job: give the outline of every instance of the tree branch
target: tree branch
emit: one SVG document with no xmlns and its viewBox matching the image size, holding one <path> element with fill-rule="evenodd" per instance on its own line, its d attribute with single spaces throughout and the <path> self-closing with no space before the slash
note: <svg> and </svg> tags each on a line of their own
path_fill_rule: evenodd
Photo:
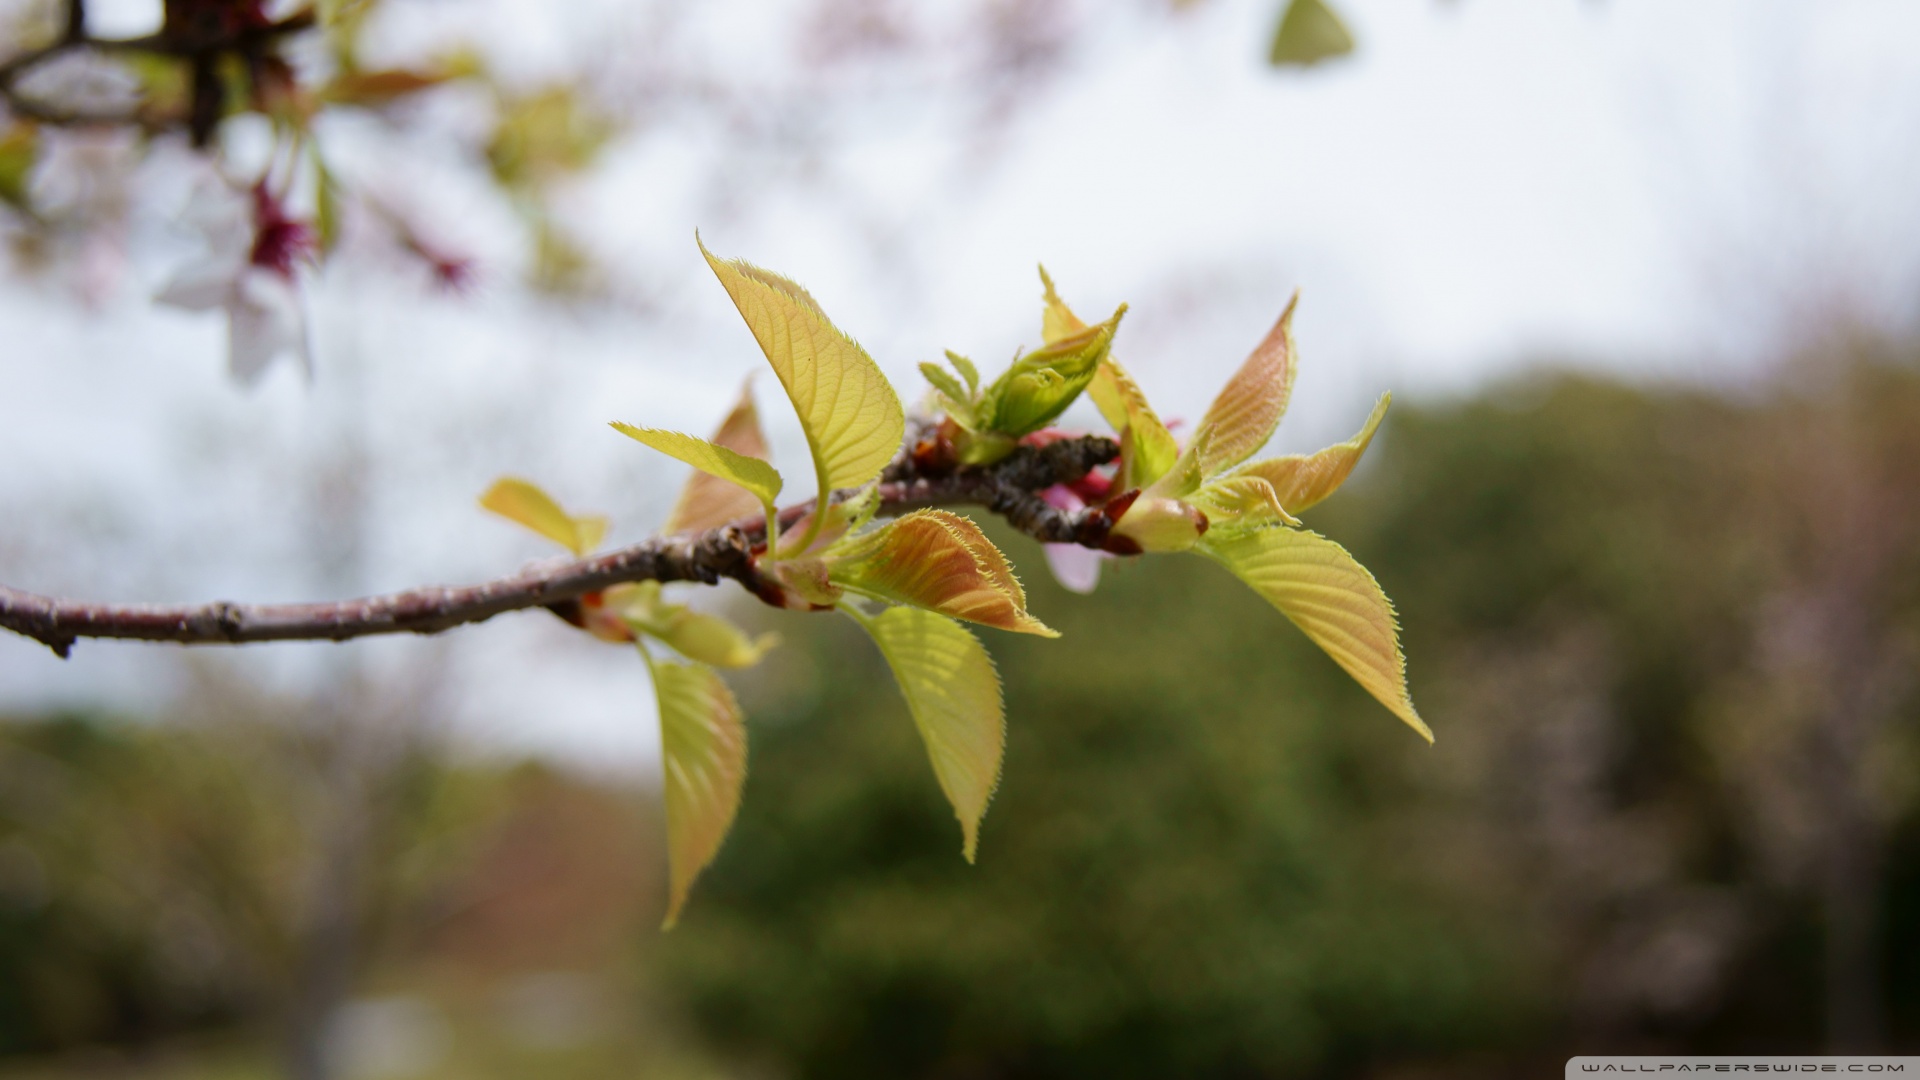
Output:
<svg viewBox="0 0 1920 1080">
<path fill-rule="evenodd" d="M 656 538 L 604 554 L 535 564 L 514 575 L 471 586 L 435 586 L 352 600 L 287 604 L 241 604 L 223 601 L 194 605 L 111 604 L 47 597 L 0 585 L 0 627 L 44 643 L 64 659 L 78 638 L 117 638 L 194 645 L 296 640 L 343 640 L 391 633 L 433 634 L 512 610 L 554 606 L 620 583 L 647 580 L 712 584 L 731 578 L 758 595 L 765 585 L 752 561 L 756 545 L 764 543 L 764 521 L 739 522 L 709 531 Z M 1109 524 L 1097 509 L 1068 514 L 1048 504 L 1037 494 L 1053 484 L 1070 483 L 1118 455 L 1113 440 L 1090 435 L 1036 447 L 1024 446 L 993 467 L 931 470 L 905 452 L 881 475 L 881 513 L 892 515 L 931 505 L 978 505 L 1005 517 L 1016 529 L 1045 542 L 1079 543 L 1098 548 Z M 797 519 L 812 508 L 811 501 L 782 511 L 781 519 Z"/>
<path fill-rule="evenodd" d="M 250 54 L 287 35 L 315 27 L 317 18 L 311 8 L 302 9 L 268 25 L 211 35 L 200 35 L 164 30 L 157 34 L 121 39 L 91 37 L 86 33 L 84 0 L 69 0 L 63 19 L 62 35 L 48 44 L 21 52 L 0 62 L 0 100 L 18 117 L 51 126 L 95 127 L 102 126 L 136 126 L 150 132 L 196 122 L 194 117 L 162 118 L 151 115 L 145 102 L 129 111 L 94 111 L 73 109 L 38 100 L 21 93 L 17 84 L 32 68 L 74 50 L 92 50 L 109 53 L 143 52 L 187 59 L 196 69 L 207 68 L 221 55 L 231 52 Z M 213 101 L 217 123 L 219 101 Z"/>
</svg>

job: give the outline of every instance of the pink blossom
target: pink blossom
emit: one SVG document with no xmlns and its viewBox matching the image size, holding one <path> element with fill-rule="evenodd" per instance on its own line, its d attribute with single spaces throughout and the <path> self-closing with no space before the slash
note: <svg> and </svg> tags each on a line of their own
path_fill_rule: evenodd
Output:
<svg viewBox="0 0 1920 1080">
<path fill-rule="evenodd" d="M 1044 544 L 1043 549 L 1049 569 L 1061 586 L 1075 593 L 1091 594 L 1097 586 L 1103 561 L 1114 556 L 1075 544 Z M 1055 484 L 1041 492 L 1041 498 L 1050 505 L 1067 512 L 1079 512 L 1087 505 L 1071 487 Z"/>
</svg>

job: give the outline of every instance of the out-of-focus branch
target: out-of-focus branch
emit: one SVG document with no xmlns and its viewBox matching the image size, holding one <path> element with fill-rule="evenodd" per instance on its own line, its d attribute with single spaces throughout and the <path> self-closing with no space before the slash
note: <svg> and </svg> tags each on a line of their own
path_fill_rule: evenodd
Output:
<svg viewBox="0 0 1920 1080">
<path fill-rule="evenodd" d="M 67 0 L 64 23 L 63 40 L 70 42 L 82 41 L 86 36 L 86 0 Z"/>
<path fill-rule="evenodd" d="M 764 542 L 764 522 L 742 522 L 707 531 L 659 538 L 599 555 L 537 564 L 511 576 L 471 586 L 436 586 L 353 600 L 287 604 L 244 604 L 222 601 L 193 605 L 112 604 L 48 597 L 0 585 L 0 627 L 39 641 L 64 658 L 78 638 L 113 638 L 193 644 L 232 644 L 292 640 L 342 640 L 391 633 L 433 634 L 509 611 L 559 605 L 616 584 L 646 580 L 714 584 L 732 578 L 759 595 L 766 586 L 753 562 L 756 545 Z M 930 471 L 905 452 L 883 474 L 880 486 L 881 514 L 895 514 L 930 505 L 978 505 L 1004 517 L 1017 529 L 1042 541 L 1099 545 L 1109 524 L 1097 509 L 1070 514 L 1046 503 L 1038 493 L 1055 484 L 1070 483 L 1119 454 L 1112 439 L 1090 435 L 1022 449 L 991 467 Z M 782 519 L 797 519 L 813 508 L 810 502 L 782 511 Z"/>
<path fill-rule="evenodd" d="M 80 127 L 131 126 L 151 131 L 190 125 L 192 117 L 157 118 L 144 104 L 127 110 L 86 110 L 63 107 L 20 93 L 18 82 L 37 66 L 70 52 L 86 50 L 111 53 L 143 52 L 186 59 L 198 69 L 210 70 L 214 58 L 224 54 L 253 55 L 277 38 L 314 27 L 315 15 L 307 8 L 263 26 L 243 27 L 228 33 L 210 35 L 163 32 L 134 38 L 93 38 L 86 33 L 84 0 L 68 0 L 61 37 L 45 45 L 22 52 L 0 62 L 0 101 L 16 116 L 47 125 Z"/>
</svg>

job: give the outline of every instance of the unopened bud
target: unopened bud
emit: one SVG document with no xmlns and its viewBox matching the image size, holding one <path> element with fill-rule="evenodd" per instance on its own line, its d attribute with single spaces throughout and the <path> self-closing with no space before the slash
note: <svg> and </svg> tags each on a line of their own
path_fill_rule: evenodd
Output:
<svg viewBox="0 0 1920 1080">
<path fill-rule="evenodd" d="M 1156 497 L 1142 497 L 1133 501 L 1111 531 L 1110 538 L 1125 542 L 1120 545 L 1108 544 L 1116 548 L 1131 544 L 1140 551 L 1158 553 L 1184 551 L 1193 547 L 1207 530 L 1209 524 L 1207 516 L 1199 510 L 1176 499 Z"/>
</svg>

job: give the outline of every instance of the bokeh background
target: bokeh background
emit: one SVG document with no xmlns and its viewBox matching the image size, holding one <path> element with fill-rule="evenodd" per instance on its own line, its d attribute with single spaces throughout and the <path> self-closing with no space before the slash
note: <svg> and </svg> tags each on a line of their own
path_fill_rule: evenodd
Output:
<svg viewBox="0 0 1920 1080">
<path fill-rule="evenodd" d="M 1920 10 L 1897 0 L 1338 0 L 1356 51 L 1307 69 L 1268 64 L 1275 0 L 768 0 L 764 2 L 379 0 L 362 30 L 369 63 L 482 70 L 383 111 L 339 109 L 319 129 L 331 162 L 366 198 L 328 266 L 305 281 L 316 377 L 281 366 L 250 392 L 225 380 L 223 322 L 150 302 L 194 246 L 181 215 L 209 165 L 181 144 L 105 131 L 52 142 L 15 184 L 0 307 L 0 581 L 45 593 L 116 599 L 309 599 L 495 576 L 545 552 L 472 502 L 496 474 L 527 474 L 635 541 L 663 521 L 683 471 L 606 430 L 610 419 L 705 431 L 760 360 L 692 241 L 799 278 L 905 389 L 944 347 L 992 362 L 1039 338 L 1037 260 L 1083 311 L 1133 305 L 1116 347 L 1165 415 L 1195 417 L 1298 286 L 1302 372 L 1280 451 L 1345 439 L 1382 389 L 1396 401 L 1363 469 L 1313 522 L 1370 566 L 1400 610 L 1414 696 L 1439 739 L 1423 746 L 1258 599 L 1197 558 L 1114 564 L 1092 597 L 1054 587 L 1032 542 L 997 531 L 1059 642 L 992 635 L 1010 706 L 1006 770 L 971 867 L 884 665 L 850 625 L 761 609 L 728 585 L 708 598 L 787 643 L 732 683 L 749 713 L 753 760 L 741 818 L 678 928 L 667 935 L 656 721 L 641 665 L 537 612 L 436 638 L 204 651 L 84 641 L 66 662 L 23 638 L 0 643 L 0 1077 L 1539 1077 L 1576 1052 L 1906 1050 L 1920 1046 L 1920 68 Z M 92 0 L 95 32 L 132 37 L 159 25 L 159 2 Z M 471 268 L 466 289 L 438 290 L 394 222 Z M 259 168 L 266 136 L 242 116 L 220 134 L 228 169 Z M 3 13 L 10 48 L 43 39 L 54 6 L 16 0 Z M 803 469 L 804 445 L 762 380 L 777 459 Z"/>
</svg>

